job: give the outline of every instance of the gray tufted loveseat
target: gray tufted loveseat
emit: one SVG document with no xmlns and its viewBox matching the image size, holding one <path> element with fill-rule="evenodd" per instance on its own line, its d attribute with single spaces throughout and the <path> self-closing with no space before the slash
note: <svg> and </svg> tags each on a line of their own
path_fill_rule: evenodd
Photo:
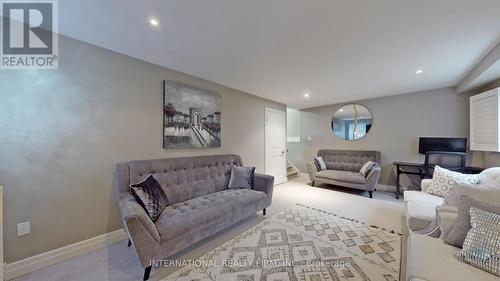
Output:
<svg viewBox="0 0 500 281">
<path fill-rule="evenodd" d="M 380 163 L 380 152 L 376 151 L 341 150 L 332 150 L 324 149 L 318 151 L 317 155 L 323 158 L 327 166 L 327 170 L 319 171 L 314 163 L 307 163 L 308 171 L 313 187 L 315 183 L 323 183 L 346 187 L 368 191 L 371 199 L 372 197 L 372 193 L 375 189 L 381 172 Z M 369 161 L 377 162 L 377 164 L 366 177 L 359 173 L 362 166 Z"/>
<path fill-rule="evenodd" d="M 153 260 L 158 260 L 166 258 L 195 243 L 261 210 L 265 213 L 265 208 L 271 205 L 274 177 L 261 174 L 255 174 L 254 183 L 254 189 L 227 189 L 232 165 L 242 166 L 242 161 L 239 155 L 229 155 L 221 155 L 134 161 L 117 164 L 113 182 L 113 189 L 118 192 L 119 206 L 124 226 L 130 240 L 129 245 L 133 245 L 139 257 L 141 264 L 145 269 L 144 280 L 148 280 Z M 129 192 L 129 186 L 144 179 L 151 173 L 163 188 L 170 203 L 154 223 Z"/>
</svg>

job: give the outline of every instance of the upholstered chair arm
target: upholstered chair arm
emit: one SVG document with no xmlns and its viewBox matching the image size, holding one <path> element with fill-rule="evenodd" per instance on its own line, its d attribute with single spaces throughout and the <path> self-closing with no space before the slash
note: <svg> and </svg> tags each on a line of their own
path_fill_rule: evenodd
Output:
<svg viewBox="0 0 500 281">
<path fill-rule="evenodd" d="M 422 192 L 426 192 L 426 191 L 432 184 L 432 179 L 422 179 L 421 182 L 421 190 Z"/>
<path fill-rule="evenodd" d="M 367 190 L 371 191 L 375 190 L 377 184 L 381 173 L 381 169 L 380 166 L 377 165 L 376 167 L 372 168 L 372 169 L 366 178 L 366 184 L 369 189 Z"/>
<path fill-rule="evenodd" d="M 269 202 L 271 201 L 273 193 L 274 185 L 274 177 L 269 175 L 263 174 L 255 173 L 254 178 L 254 190 L 261 191 L 265 193 L 268 197 Z"/>
<path fill-rule="evenodd" d="M 315 173 L 319 172 L 316 166 L 313 162 L 309 162 L 305 165 L 307 165 L 307 170 L 311 181 L 315 181 L 316 179 Z"/>
<path fill-rule="evenodd" d="M 132 196 L 128 194 L 122 194 L 122 195 L 119 201 L 119 206 L 123 222 L 126 229 L 132 241 L 137 247 L 136 242 L 145 241 L 149 241 L 153 240 L 157 243 L 160 243 L 160 235 L 156 226 L 149 216 L 146 212 Z"/>
<path fill-rule="evenodd" d="M 441 235 L 440 238 L 443 239 L 447 236 L 452 227 L 455 220 L 458 214 L 458 210 L 456 207 L 443 205 L 444 206 L 440 206 L 436 207 L 436 210 L 438 222 L 441 231 Z"/>
</svg>

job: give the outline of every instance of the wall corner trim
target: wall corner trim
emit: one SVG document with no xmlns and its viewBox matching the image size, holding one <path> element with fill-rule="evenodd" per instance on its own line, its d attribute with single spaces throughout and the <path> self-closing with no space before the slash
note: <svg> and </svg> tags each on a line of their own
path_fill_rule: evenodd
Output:
<svg viewBox="0 0 500 281">
<path fill-rule="evenodd" d="M 16 278 L 66 260 L 78 256 L 103 248 L 113 243 L 126 239 L 127 235 L 123 229 L 120 229 L 85 240 L 56 249 L 17 261 L 5 265 L 4 270 L 4 280 L 10 280 Z"/>
</svg>

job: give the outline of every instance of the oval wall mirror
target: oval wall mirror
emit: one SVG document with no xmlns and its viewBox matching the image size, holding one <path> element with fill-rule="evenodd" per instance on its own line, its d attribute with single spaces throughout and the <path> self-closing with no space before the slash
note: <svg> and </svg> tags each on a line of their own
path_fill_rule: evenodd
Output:
<svg viewBox="0 0 500 281">
<path fill-rule="evenodd" d="M 331 128 L 335 135 L 340 138 L 346 140 L 350 141 L 362 138 L 368 133 L 372 126 L 373 120 L 371 112 L 365 107 L 359 104 L 348 104 L 337 110 L 334 115 L 331 122 Z"/>
</svg>

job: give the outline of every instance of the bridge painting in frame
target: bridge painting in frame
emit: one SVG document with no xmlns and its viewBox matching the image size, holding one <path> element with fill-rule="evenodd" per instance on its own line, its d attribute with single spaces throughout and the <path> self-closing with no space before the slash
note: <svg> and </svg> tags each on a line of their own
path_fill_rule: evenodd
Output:
<svg viewBox="0 0 500 281">
<path fill-rule="evenodd" d="M 207 90 L 200 89 L 172 81 L 164 80 L 163 91 L 163 148 L 167 149 L 174 148 L 208 148 L 221 146 L 221 118 L 220 103 L 221 99 L 218 93 Z"/>
</svg>

